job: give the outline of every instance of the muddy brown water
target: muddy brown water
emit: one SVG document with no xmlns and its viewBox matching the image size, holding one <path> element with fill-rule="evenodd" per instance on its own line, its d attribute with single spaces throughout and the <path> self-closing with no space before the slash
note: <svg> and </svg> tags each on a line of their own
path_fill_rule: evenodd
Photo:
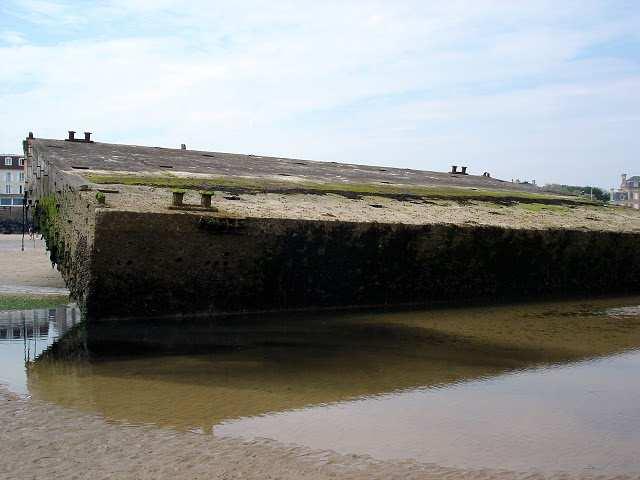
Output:
<svg viewBox="0 0 640 480">
<path fill-rule="evenodd" d="M 18 394 L 97 414 L 115 422 L 164 427 L 243 439 L 266 438 L 316 449 L 368 455 L 381 460 L 407 459 L 449 467 L 602 474 L 640 474 L 640 296 L 609 299 L 418 311 L 285 316 L 167 325 L 116 325 L 88 331 L 87 345 L 100 344 L 92 335 L 106 335 L 108 348 L 125 344 L 129 353 L 117 357 L 91 355 L 87 360 L 36 360 L 43 350 L 79 320 L 73 308 L 47 310 L 29 330 L 29 320 L 15 321 L 35 313 L 31 312 L 0 313 L 0 382 Z"/>
</svg>

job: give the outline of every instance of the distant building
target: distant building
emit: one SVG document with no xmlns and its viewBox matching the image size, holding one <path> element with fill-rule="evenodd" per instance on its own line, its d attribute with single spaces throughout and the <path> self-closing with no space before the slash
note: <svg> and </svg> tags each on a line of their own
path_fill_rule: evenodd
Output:
<svg viewBox="0 0 640 480">
<path fill-rule="evenodd" d="M 640 176 L 633 176 L 628 179 L 626 174 L 621 174 L 621 184 L 619 189 L 611 189 L 611 202 L 617 205 L 631 207 L 636 209 L 640 209 Z"/>
<path fill-rule="evenodd" d="M 25 170 L 24 165 L 25 159 L 23 155 L 4 154 L 0 154 L 0 207 L 17 206 L 22 206 L 24 195 L 24 190 Z"/>
</svg>

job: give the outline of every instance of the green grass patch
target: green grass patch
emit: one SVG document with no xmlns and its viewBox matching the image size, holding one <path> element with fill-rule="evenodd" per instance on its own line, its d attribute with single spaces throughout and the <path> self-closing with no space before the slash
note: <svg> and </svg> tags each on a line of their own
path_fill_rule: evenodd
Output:
<svg viewBox="0 0 640 480">
<path fill-rule="evenodd" d="M 0 294 L 0 311 L 17 310 L 24 310 L 46 308 L 51 308 L 70 303 L 69 302 L 69 297 L 65 295 L 28 295 Z"/>
<path fill-rule="evenodd" d="M 289 182 L 266 179 L 235 177 L 213 177 L 187 178 L 174 176 L 170 174 L 156 176 L 116 174 L 109 175 L 97 174 L 88 174 L 86 179 L 97 184 L 112 184 L 149 186 L 178 190 L 194 190 L 203 191 L 224 190 L 249 193 L 331 193 L 355 195 L 373 195 L 393 197 L 408 196 L 441 199 L 493 201 L 504 201 L 549 204 L 594 204 L 592 202 L 577 198 L 570 198 L 562 196 L 520 191 L 480 189 L 461 187 L 437 187 L 406 185 L 385 185 L 366 183 L 351 183 Z"/>
<path fill-rule="evenodd" d="M 274 188 L 281 189 L 287 186 L 285 182 L 255 180 L 238 177 L 210 177 L 188 178 L 173 176 L 169 174 L 153 176 L 116 174 L 111 175 L 89 174 L 85 177 L 90 181 L 97 184 L 110 184 L 131 185 L 150 186 L 170 189 L 175 192 L 180 193 L 184 193 L 188 190 L 209 191 L 214 191 L 217 187 L 243 189 L 250 191 L 263 191 Z"/>
</svg>

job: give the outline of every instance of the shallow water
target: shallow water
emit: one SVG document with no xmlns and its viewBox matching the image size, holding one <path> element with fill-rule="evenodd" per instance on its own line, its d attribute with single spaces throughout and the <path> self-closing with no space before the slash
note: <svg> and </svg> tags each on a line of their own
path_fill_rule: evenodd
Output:
<svg viewBox="0 0 640 480">
<path fill-rule="evenodd" d="M 560 367 L 544 368 L 455 384 L 442 388 L 423 388 L 333 404 L 228 421 L 214 427 L 215 435 L 249 438 L 263 437 L 308 446 L 314 449 L 330 449 L 343 453 L 367 454 L 385 460 L 410 458 L 424 462 L 465 469 L 493 468 L 523 471 L 533 468 L 547 472 L 562 471 L 616 474 L 640 472 L 640 384 L 637 380 L 640 369 L 640 350 L 632 353 Z"/>
<path fill-rule="evenodd" d="M 147 424 L 248 439 L 262 437 L 313 448 L 370 455 L 381 460 L 405 458 L 452 467 L 602 473 L 640 473 L 640 297 L 602 300 L 419 311 L 272 317 L 145 325 L 119 324 L 88 328 L 85 344 L 99 352 L 117 345 L 146 354 L 94 358 L 84 361 L 40 361 L 24 365 L 25 354 L 13 343 L 0 338 L 0 380 L 17 393 L 98 414 L 110 420 L 130 424 Z M 35 351 L 30 347 L 30 359 L 45 345 L 42 335 Z"/>
<path fill-rule="evenodd" d="M 27 365 L 38 357 L 63 334 L 81 320 L 80 312 L 77 307 L 71 305 L 54 308 L 19 311 L 0 312 L 0 384 L 7 386 L 15 393 L 22 395 L 28 395 L 27 378 Z"/>
</svg>

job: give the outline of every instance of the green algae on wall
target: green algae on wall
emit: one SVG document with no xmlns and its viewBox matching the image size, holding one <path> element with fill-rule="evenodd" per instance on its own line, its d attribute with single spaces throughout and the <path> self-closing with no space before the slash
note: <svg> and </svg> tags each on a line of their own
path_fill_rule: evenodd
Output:
<svg viewBox="0 0 640 480">
<path fill-rule="evenodd" d="M 45 240 L 47 248 L 49 251 L 52 264 L 59 264 L 61 259 L 64 255 L 64 242 L 60 242 L 60 216 L 58 200 L 55 195 L 47 195 L 39 198 L 36 205 L 34 220 L 36 227 Z"/>
<path fill-rule="evenodd" d="M 84 309 L 84 297 L 87 293 L 90 280 L 91 248 L 90 240 L 93 234 L 92 229 L 93 205 L 98 203 L 94 196 L 92 205 L 88 197 L 83 197 L 77 192 L 70 191 L 63 194 L 53 194 L 43 195 L 38 198 L 35 209 L 34 220 L 36 227 L 45 240 L 52 264 L 60 271 L 70 292 L 70 297 L 77 301 L 80 308 Z"/>
</svg>

